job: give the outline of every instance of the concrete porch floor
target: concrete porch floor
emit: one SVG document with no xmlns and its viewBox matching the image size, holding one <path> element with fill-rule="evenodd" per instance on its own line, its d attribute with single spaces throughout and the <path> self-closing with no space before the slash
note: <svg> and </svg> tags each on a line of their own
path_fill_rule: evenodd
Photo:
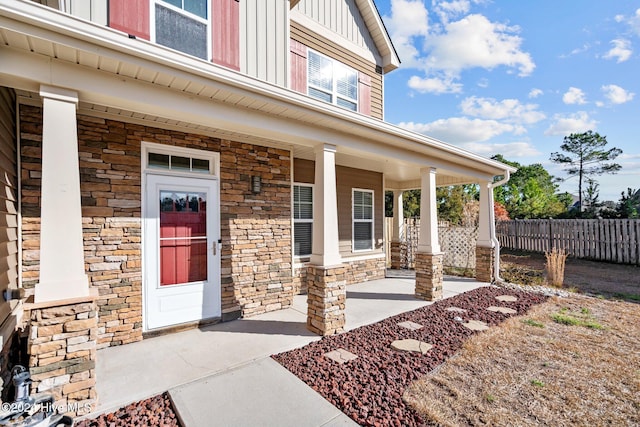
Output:
<svg viewBox="0 0 640 427">
<path fill-rule="evenodd" d="M 306 329 L 306 294 L 295 297 L 291 308 L 252 317 L 147 339 L 140 342 L 98 351 L 96 371 L 99 404 L 95 414 L 113 411 L 124 405 L 173 389 L 176 395 L 189 395 L 185 392 L 192 383 L 195 388 L 206 379 L 205 384 L 226 373 L 229 378 L 237 381 L 237 373 L 244 368 L 254 369 L 268 362 L 270 355 L 300 347 L 321 338 Z M 346 308 L 346 329 L 349 330 L 430 304 L 414 298 L 414 278 L 387 278 L 348 286 Z M 446 276 L 444 282 L 444 294 L 445 298 L 486 285 L 471 279 Z M 293 375 L 282 369 L 274 378 L 281 378 L 286 383 Z M 238 403 L 238 416 L 246 416 L 247 401 Z M 330 425 L 345 425 L 346 420 L 336 418 Z M 306 387 L 310 393 L 315 394 L 313 390 L 301 382 L 295 387 Z M 233 407 L 221 406 L 223 412 L 233 412 Z M 262 389 L 268 394 L 273 393 L 268 384 Z M 252 412 L 260 412 L 260 408 L 252 406 Z M 261 387 L 254 380 L 250 387 Z"/>
</svg>

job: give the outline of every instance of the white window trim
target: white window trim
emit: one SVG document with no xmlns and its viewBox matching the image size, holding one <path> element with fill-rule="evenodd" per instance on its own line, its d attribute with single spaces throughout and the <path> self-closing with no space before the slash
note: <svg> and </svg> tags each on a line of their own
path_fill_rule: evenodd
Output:
<svg viewBox="0 0 640 427">
<path fill-rule="evenodd" d="M 312 219 L 295 219 L 295 194 L 292 194 L 292 207 L 291 212 L 294 230 L 296 223 L 313 223 L 313 213 L 314 195 L 315 193 L 314 188 L 314 184 L 302 183 L 294 182 L 292 188 L 292 193 L 294 193 L 294 186 L 306 187 L 310 187 L 312 192 L 312 199 L 311 203 L 312 207 Z M 295 234 L 292 239 L 292 249 L 293 255 L 295 260 L 299 260 L 308 259 L 311 255 L 311 253 L 302 255 L 295 255 Z M 311 237 L 313 243 L 313 230 L 312 228 Z"/>
<path fill-rule="evenodd" d="M 351 200 L 352 210 L 352 253 L 357 253 L 370 252 L 375 250 L 375 191 L 370 189 L 352 188 L 352 196 Z M 355 215 L 354 204 L 355 199 L 354 195 L 356 191 L 370 193 L 372 198 L 372 219 L 355 219 Z M 362 223 L 371 223 L 371 249 L 355 249 L 355 228 L 354 224 L 357 222 Z"/>
<path fill-rule="evenodd" d="M 156 3 L 168 9 L 172 10 L 198 22 L 206 24 L 207 28 L 206 32 L 207 36 L 207 56 L 206 60 L 210 62 L 213 60 L 212 49 L 211 7 L 211 2 L 207 0 L 207 17 L 206 19 L 170 4 L 160 0 L 152 0 L 149 2 L 150 12 L 149 18 L 150 24 L 150 41 L 156 44 L 156 28 L 155 11 Z M 194 58 L 203 59 L 183 52 L 182 53 Z M 176 51 L 180 52 L 182 51 L 176 50 Z"/>
<path fill-rule="evenodd" d="M 207 151 L 196 149 L 177 147 L 143 141 L 141 145 L 141 165 L 143 173 L 164 174 L 173 176 L 177 175 L 195 177 L 219 177 L 220 159 L 220 154 L 217 152 Z M 209 175 L 199 172 L 193 172 L 181 170 L 154 168 L 148 166 L 148 159 L 149 153 L 194 158 L 209 161 Z"/>
<path fill-rule="evenodd" d="M 312 53 L 325 58 L 335 64 L 336 63 L 353 71 L 356 75 L 356 98 L 354 99 L 339 95 L 337 91 L 337 79 L 332 75 L 332 90 L 331 94 L 332 100 L 331 104 L 352 111 L 358 112 L 360 109 L 358 94 L 359 74 L 357 70 L 341 62 L 307 47 L 307 85 L 307 95 L 312 97 L 315 99 L 319 99 L 309 94 L 309 88 L 312 88 L 327 94 L 326 89 L 315 86 L 310 83 L 310 75 L 309 68 L 310 60 L 309 56 Z M 354 102 L 356 106 L 355 110 L 351 110 L 338 104 L 337 101 L 338 97 L 342 98 L 350 102 Z"/>
</svg>

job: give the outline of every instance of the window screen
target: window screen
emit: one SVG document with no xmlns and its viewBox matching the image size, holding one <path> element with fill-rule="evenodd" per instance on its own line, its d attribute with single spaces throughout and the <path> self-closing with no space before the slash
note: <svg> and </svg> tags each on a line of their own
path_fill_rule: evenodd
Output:
<svg viewBox="0 0 640 427">
<path fill-rule="evenodd" d="M 326 102 L 332 103 L 351 110 L 356 111 L 357 107 L 358 83 L 358 75 L 356 71 L 337 61 L 319 54 L 313 51 L 309 51 L 308 60 L 308 94 L 311 96 Z"/>
<path fill-rule="evenodd" d="M 373 250 L 373 191 L 369 190 L 353 190 L 353 251 Z"/>
<path fill-rule="evenodd" d="M 299 256 L 305 256 L 312 254 L 312 239 L 313 217 L 313 195 L 311 186 L 294 185 L 294 255 Z"/>
<path fill-rule="evenodd" d="M 156 42 L 160 44 L 203 59 L 207 59 L 208 55 L 207 48 L 207 25 L 171 9 L 156 4 L 155 18 L 156 20 Z M 206 3 L 205 5 L 205 15 L 206 13 Z"/>
</svg>

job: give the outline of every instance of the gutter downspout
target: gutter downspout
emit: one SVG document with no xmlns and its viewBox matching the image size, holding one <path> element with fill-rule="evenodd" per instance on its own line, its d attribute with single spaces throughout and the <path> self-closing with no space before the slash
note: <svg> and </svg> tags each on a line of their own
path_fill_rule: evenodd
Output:
<svg viewBox="0 0 640 427">
<path fill-rule="evenodd" d="M 491 240 L 494 245 L 494 282 L 501 282 L 505 281 L 500 277 L 500 245 L 498 240 L 496 236 L 495 225 L 495 215 L 493 209 L 490 213 L 491 220 L 490 225 L 490 232 Z M 493 189 L 502 185 L 509 181 L 510 177 L 510 170 L 505 170 L 504 178 L 496 182 L 489 184 L 489 188 L 491 189 L 492 193 L 491 197 L 493 203 Z"/>
</svg>

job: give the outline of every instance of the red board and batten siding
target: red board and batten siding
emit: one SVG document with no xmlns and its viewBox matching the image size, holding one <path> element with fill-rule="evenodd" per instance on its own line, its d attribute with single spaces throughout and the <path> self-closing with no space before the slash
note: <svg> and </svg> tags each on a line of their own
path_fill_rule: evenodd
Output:
<svg viewBox="0 0 640 427">
<path fill-rule="evenodd" d="M 239 0 L 211 0 L 212 59 L 214 63 L 236 70 L 240 70 L 239 11 Z M 109 26 L 113 28 L 150 41 L 150 5 L 149 0 L 109 0 Z"/>
<path fill-rule="evenodd" d="M 304 44 L 292 39 L 290 41 L 290 48 L 291 56 L 290 54 L 291 68 L 291 89 L 303 93 L 307 94 L 307 48 Z"/>
<path fill-rule="evenodd" d="M 211 4 L 212 50 L 212 61 L 217 64 L 239 71 L 240 69 L 240 51 L 239 28 L 240 18 L 239 16 L 240 4 L 238 0 L 213 0 Z"/>
<path fill-rule="evenodd" d="M 290 88 L 301 93 L 307 93 L 307 67 L 308 49 L 305 45 L 294 39 L 290 39 L 290 43 L 291 79 Z M 363 114 L 371 115 L 371 77 L 364 73 L 358 72 L 358 111 Z"/>
<path fill-rule="evenodd" d="M 122 31 L 128 34 L 148 40 L 150 40 L 150 11 L 149 0 L 109 0 L 109 27 Z"/>
<path fill-rule="evenodd" d="M 365 73 L 359 72 L 358 81 L 358 104 L 359 112 L 367 115 L 371 115 L 371 77 Z"/>
</svg>

